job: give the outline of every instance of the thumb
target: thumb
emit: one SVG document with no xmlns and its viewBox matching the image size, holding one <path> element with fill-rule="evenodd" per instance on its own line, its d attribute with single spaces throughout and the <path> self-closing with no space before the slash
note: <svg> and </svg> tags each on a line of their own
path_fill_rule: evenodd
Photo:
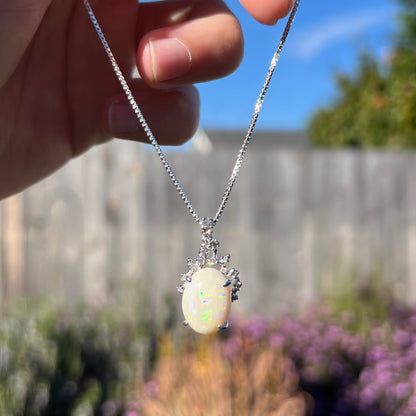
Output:
<svg viewBox="0 0 416 416">
<path fill-rule="evenodd" d="M 52 0 L 0 0 L 0 87 L 4 85 L 15 69 L 26 50 L 36 31 L 46 11 Z"/>
</svg>

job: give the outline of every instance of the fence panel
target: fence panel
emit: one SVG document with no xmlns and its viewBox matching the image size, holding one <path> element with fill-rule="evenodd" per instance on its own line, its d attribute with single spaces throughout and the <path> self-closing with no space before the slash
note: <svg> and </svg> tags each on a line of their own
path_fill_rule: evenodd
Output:
<svg viewBox="0 0 416 416">
<path fill-rule="evenodd" d="M 298 306 L 317 294 L 337 287 L 340 278 L 354 270 L 364 276 L 377 271 L 398 295 L 409 301 L 416 300 L 416 154 L 378 151 L 317 150 L 271 147 L 249 153 L 226 210 L 215 231 L 223 253 L 231 253 L 231 264 L 239 269 L 244 283 L 237 309 L 247 312 L 272 312 L 280 305 Z M 175 290 L 180 274 L 186 271 L 186 258 L 197 256 L 200 240 L 200 229 L 187 212 L 155 155 L 137 144 L 126 142 L 113 142 L 94 149 L 20 195 L 6 200 L 0 205 L 0 246 L 1 294 L 3 302 L 19 293 L 27 295 L 46 295 L 62 303 L 71 304 L 83 298 L 94 303 L 105 302 L 122 282 L 143 279 L 152 289 L 154 307 L 159 307 L 166 292 Z M 198 212 L 204 216 L 214 214 L 228 178 L 235 155 L 229 148 L 207 155 L 188 153 L 169 153 L 169 158 Z"/>
</svg>

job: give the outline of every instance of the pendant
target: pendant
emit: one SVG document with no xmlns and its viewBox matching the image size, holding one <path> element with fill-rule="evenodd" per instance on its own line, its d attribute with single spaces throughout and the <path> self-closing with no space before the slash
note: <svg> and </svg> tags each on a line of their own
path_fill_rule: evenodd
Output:
<svg viewBox="0 0 416 416">
<path fill-rule="evenodd" d="M 194 259 L 188 258 L 188 272 L 181 276 L 181 284 L 177 289 L 182 295 L 182 308 L 185 319 L 184 324 L 189 326 L 195 331 L 202 334 L 208 334 L 228 327 L 228 318 L 232 302 L 238 299 L 237 293 L 243 285 L 238 277 L 239 273 L 235 268 L 228 269 L 227 264 L 230 259 L 229 253 L 218 259 L 217 254 L 219 243 L 213 236 L 213 228 L 215 224 L 211 218 L 204 218 L 202 224 L 202 240 L 198 257 Z"/>
</svg>

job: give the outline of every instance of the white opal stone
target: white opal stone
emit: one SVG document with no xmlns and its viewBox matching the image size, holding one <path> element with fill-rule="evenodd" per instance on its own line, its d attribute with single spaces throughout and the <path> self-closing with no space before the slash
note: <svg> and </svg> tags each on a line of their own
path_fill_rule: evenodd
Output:
<svg viewBox="0 0 416 416">
<path fill-rule="evenodd" d="M 185 284 L 182 300 L 182 308 L 185 319 L 191 328 L 197 332 L 203 334 L 207 334 L 217 331 L 219 325 L 224 325 L 227 321 L 231 306 L 231 286 L 223 287 L 226 278 L 220 271 L 213 267 L 206 267 L 199 270 L 192 275 L 192 281 Z"/>
</svg>

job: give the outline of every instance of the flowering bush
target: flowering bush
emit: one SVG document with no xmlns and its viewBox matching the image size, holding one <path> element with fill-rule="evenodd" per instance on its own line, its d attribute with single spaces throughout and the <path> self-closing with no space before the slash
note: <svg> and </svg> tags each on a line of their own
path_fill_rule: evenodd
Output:
<svg viewBox="0 0 416 416">
<path fill-rule="evenodd" d="M 143 386 L 139 394 L 138 407 L 133 415 L 221 415 L 225 414 L 248 415 L 268 415 L 367 416 L 416 416 L 416 311 L 388 302 L 382 315 L 378 304 L 376 308 L 377 316 L 384 316 L 383 321 L 369 319 L 365 326 L 361 324 L 362 318 L 350 310 L 334 314 L 330 310 L 323 308 L 312 310 L 302 316 L 286 316 L 272 323 L 259 316 L 252 317 L 248 321 L 234 322 L 230 329 L 214 339 L 203 339 L 202 343 L 179 353 L 173 349 L 163 353 L 156 367 L 152 380 Z"/>
<path fill-rule="evenodd" d="M 348 402 L 356 402 L 361 415 L 383 415 L 412 416 L 416 415 L 416 311 L 401 309 L 399 314 L 397 309 L 392 312 L 392 320 L 389 326 L 375 326 L 368 341 L 368 345 L 364 362 L 364 368 L 360 373 L 358 379 L 345 393 L 344 400 Z"/>
<path fill-rule="evenodd" d="M 416 310 L 401 306 L 385 296 L 380 301 L 374 292 L 362 288 L 353 300 L 338 299 L 331 308 L 314 308 L 302 315 L 278 317 L 274 322 L 255 315 L 245 322 L 233 319 L 230 329 L 212 337 L 192 336 L 188 330 L 163 332 L 153 337 L 143 310 L 138 310 L 134 304 L 114 305 L 100 310 L 89 308 L 70 314 L 60 314 L 52 309 L 46 313 L 25 308 L 24 313 L 4 315 L 0 323 L 0 415 L 149 416 L 217 416 L 224 415 L 253 416 L 416 416 Z"/>
<path fill-rule="evenodd" d="M 260 318 L 255 318 L 248 322 L 245 329 L 245 336 L 254 337 L 259 343 L 268 338 L 269 345 L 292 360 L 299 375 L 301 388 L 308 392 L 314 397 L 315 405 L 314 415 L 343 416 L 416 416 L 416 311 L 402 308 L 399 315 L 393 308 L 388 320 L 381 322 L 372 322 L 370 334 L 357 333 L 347 329 L 342 320 L 325 313 L 309 313 L 302 317 L 287 317 L 274 324 L 268 324 Z M 230 344 L 238 344 L 235 338 L 242 336 L 234 332 L 226 342 Z"/>
</svg>

